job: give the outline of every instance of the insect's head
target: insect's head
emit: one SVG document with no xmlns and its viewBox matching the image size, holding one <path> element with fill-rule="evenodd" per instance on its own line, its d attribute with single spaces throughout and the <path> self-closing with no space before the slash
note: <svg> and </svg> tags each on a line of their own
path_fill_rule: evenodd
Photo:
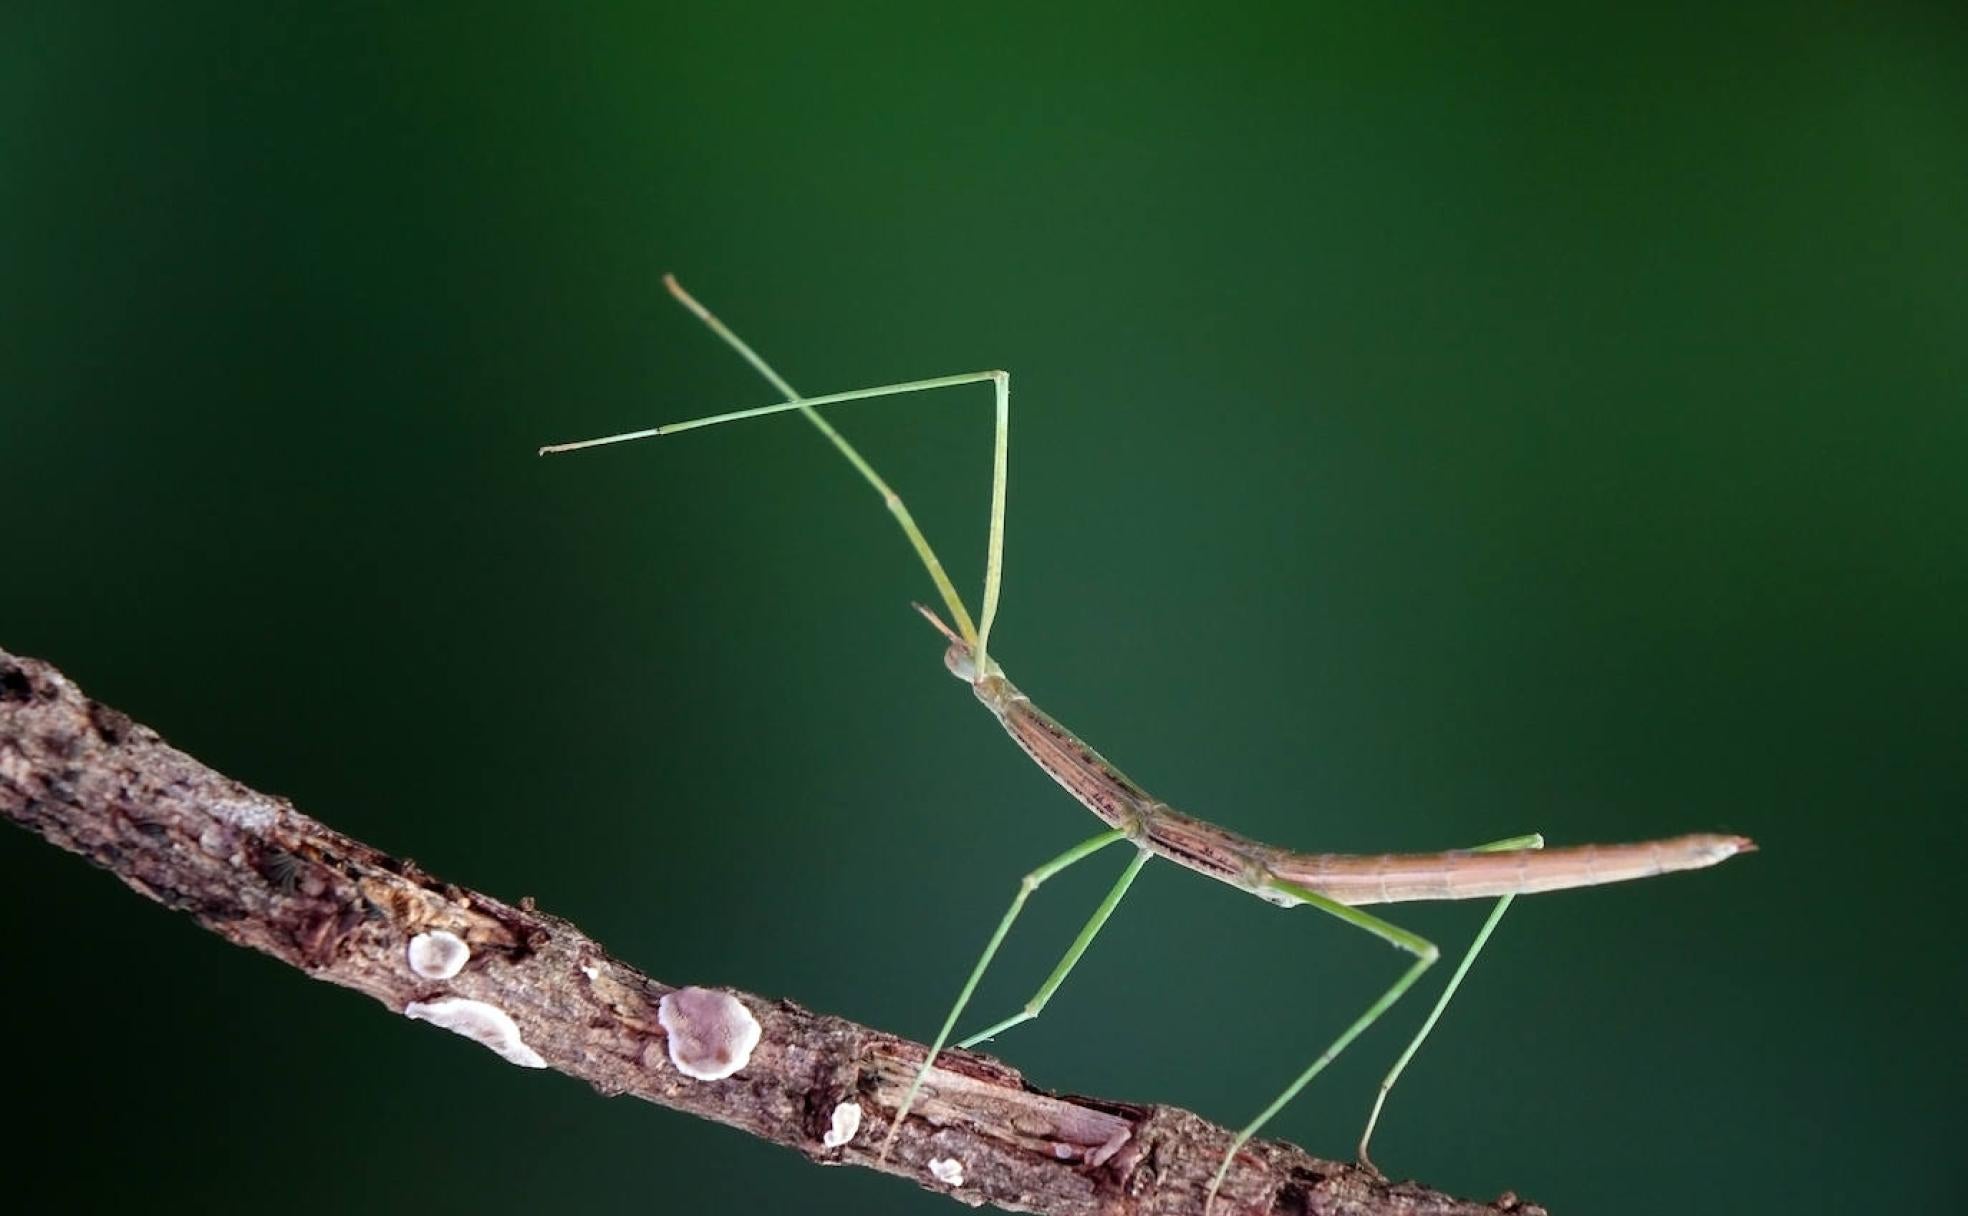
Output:
<svg viewBox="0 0 1968 1216">
<path fill-rule="evenodd" d="M 952 642 L 946 650 L 944 657 L 945 666 L 955 677 L 967 683 L 975 682 L 976 670 L 974 657 L 968 644 L 960 639 Z"/>
<path fill-rule="evenodd" d="M 913 606 L 950 641 L 944 656 L 945 665 L 952 675 L 968 684 L 976 684 L 978 676 L 972 644 L 949 626 L 932 610 L 919 603 Z"/>
</svg>

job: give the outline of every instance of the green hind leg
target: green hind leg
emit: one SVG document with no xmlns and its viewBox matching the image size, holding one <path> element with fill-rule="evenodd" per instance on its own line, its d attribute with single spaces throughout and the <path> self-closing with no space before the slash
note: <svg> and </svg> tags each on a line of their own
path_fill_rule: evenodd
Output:
<svg viewBox="0 0 1968 1216">
<path fill-rule="evenodd" d="M 1416 961 L 1321 1054 L 1245 1127 L 1238 1131 L 1210 1183 L 1204 1209 L 1207 1215 L 1238 1151 L 1345 1048 L 1393 1005 L 1439 958 L 1439 949 L 1423 938 L 1375 916 L 1339 902 L 1300 885 L 1273 878 L 1269 884 L 1271 888 L 1366 931 L 1411 954 Z"/>
<path fill-rule="evenodd" d="M 1245 1127 L 1238 1132 L 1212 1180 L 1205 1202 L 1205 1213 L 1209 1211 L 1237 1152 L 1343 1050 L 1396 1002 L 1440 956 L 1434 944 L 1377 917 L 1331 899 L 1296 884 L 1273 879 L 1272 887 L 1367 931 L 1414 955 L 1417 960 L 1299 1076 Z M 1373 1169 L 1365 1150 L 1388 1091 L 1429 1034 L 1513 897 L 1501 898 L 1421 1029 L 1383 1081 L 1360 1145 L 1361 1162 Z M 1472 852 L 1506 851 L 1543 847 L 1543 838 L 1533 833 L 1476 847 Z"/>
<path fill-rule="evenodd" d="M 1380 1085 L 1356 1151 L 1358 1163 L 1379 1172 L 1369 1157 L 1368 1146 L 1390 1091 L 1434 1027 L 1498 924 L 1514 899 L 1514 895 L 1505 895 L 1499 899 L 1450 978 L 1445 988 L 1417 1033 L 1398 1058 Z M 1492 852 L 1540 849 L 1545 844 L 1541 835 L 1534 833 L 1475 847 L 1471 852 Z"/>
</svg>

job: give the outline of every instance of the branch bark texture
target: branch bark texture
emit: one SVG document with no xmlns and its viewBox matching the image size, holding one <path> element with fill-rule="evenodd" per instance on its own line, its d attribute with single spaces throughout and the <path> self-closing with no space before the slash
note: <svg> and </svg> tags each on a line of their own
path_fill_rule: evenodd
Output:
<svg viewBox="0 0 1968 1216">
<path fill-rule="evenodd" d="M 367 994 L 395 1013 L 488 1007 L 510 1018 L 518 1039 L 493 1043 L 509 1061 L 554 1068 L 608 1095 L 626 1094 L 728 1125 L 796 1150 L 818 1163 L 878 1169 L 970 1204 L 1063 1216 L 1202 1216 L 1206 1187 L 1231 1139 L 1230 1132 L 1178 1108 L 1045 1093 L 991 1057 L 955 1050 L 946 1053 L 885 1160 L 876 1155 L 889 1121 L 926 1049 L 916 1042 L 777 999 L 731 991 L 761 1025 L 761 1039 L 746 1065 L 724 1080 L 693 1080 L 673 1065 L 658 1003 L 674 988 L 634 970 L 566 921 L 449 883 L 341 833 L 170 748 L 155 732 L 90 699 L 52 665 L 0 652 L 0 815 L 113 873 L 131 888 L 231 941 L 278 958 L 310 976 Z M 1468 1216 L 1543 1212 L 1510 1196 L 1481 1205 L 1321 1159 L 1282 1142 L 1252 1142 L 1239 1154 L 1214 1211 L 1341 1216 Z M 470 948 L 461 971 L 411 958 L 410 943 L 446 932 Z M 826 1138 L 844 1102 L 861 1107 L 860 1133 L 841 1145 Z M 497 1040 L 504 1027 L 496 1016 L 469 1028 Z"/>
</svg>

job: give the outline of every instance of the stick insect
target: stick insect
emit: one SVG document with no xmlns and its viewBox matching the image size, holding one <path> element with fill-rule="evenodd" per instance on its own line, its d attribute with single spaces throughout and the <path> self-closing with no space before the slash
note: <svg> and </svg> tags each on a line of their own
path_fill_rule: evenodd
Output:
<svg viewBox="0 0 1968 1216">
<path fill-rule="evenodd" d="M 1044 982 L 1020 1010 L 955 1043 L 969 1049 L 1039 1015 L 1070 974 L 1151 858 L 1159 857 L 1282 907 L 1308 905 L 1365 931 L 1410 956 L 1408 968 L 1259 1113 L 1237 1132 L 1212 1179 L 1204 1207 L 1210 1208 L 1240 1149 L 1340 1053 L 1400 999 L 1440 958 L 1436 945 L 1360 907 L 1418 900 L 1496 899 L 1495 903 L 1429 1013 L 1378 1086 L 1355 1154 L 1371 1170 L 1369 1144 L 1391 1090 L 1431 1032 L 1516 896 L 1616 882 L 1711 866 L 1756 847 L 1750 839 L 1735 835 L 1695 834 L 1638 843 L 1547 848 L 1535 832 L 1457 851 L 1376 856 L 1297 852 L 1266 845 L 1176 810 L 1152 796 L 1033 703 L 1010 682 L 987 648 L 1000 601 L 1008 460 L 1009 374 L 995 370 L 945 376 L 804 398 L 747 344 L 667 275 L 669 293 L 782 394 L 783 402 L 539 449 L 544 455 L 619 443 L 793 411 L 815 426 L 883 500 L 931 578 L 952 623 L 920 604 L 915 606 L 948 640 L 943 660 L 1037 765 L 1105 824 L 1105 829 L 1029 872 L 971 970 L 889 1125 L 880 1153 L 886 1155 L 983 976 L 1032 893 L 1054 876 L 1116 843 L 1132 842 L 1134 855 Z M 902 499 L 815 407 L 985 383 L 992 385 L 995 404 L 992 487 L 981 611 L 974 619 Z"/>
</svg>

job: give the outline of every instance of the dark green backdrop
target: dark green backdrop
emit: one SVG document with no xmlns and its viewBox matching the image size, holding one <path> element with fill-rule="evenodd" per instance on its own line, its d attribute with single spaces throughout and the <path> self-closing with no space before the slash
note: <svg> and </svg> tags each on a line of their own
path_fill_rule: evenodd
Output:
<svg viewBox="0 0 1968 1216">
<path fill-rule="evenodd" d="M 737 985 L 923 1036 L 1021 873 L 1094 828 L 940 669 L 940 644 L 906 609 L 928 587 L 876 502 L 806 427 L 787 419 L 551 462 L 534 445 L 772 399 L 660 291 L 672 269 L 811 393 L 997 365 L 1016 372 L 1008 588 L 997 653 L 1032 694 L 1170 801 L 1280 843 L 1369 850 L 1454 846 L 1538 828 L 1558 842 L 1742 830 L 1765 850 L 1714 872 L 1522 902 L 1391 1105 L 1378 1150 L 1389 1170 L 1478 1196 L 1513 1188 L 1564 1213 L 1942 1208 L 1962 1201 L 1958 827 L 1964 800 L 1968 56 L 1943 6 L 1776 6 L 1581 22 L 1570 5 L 1506 16 L 1256 9 L 1165 19 L 1134 5 L 996 14 L 660 5 L 12 6 L 0 49 L 0 442 L 7 514 L 0 645 L 46 658 L 200 757 L 441 874 L 572 917 L 626 958 L 671 981 Z M 214 1211 L 951 1211 L 948 1201 L 532 1072 L 218 942 L 20 833 L 0 834 L 8 1135 L 0 1187 L 103 1209 L 153 1201 Z M 1155 866 L 1045 1018 L 999 1044 L 1038 1083 L 1246 1117 L 1393 976 L 1400 959 L 1362 936 Z M 988 461 L 987 392 L 837 412 L 917 508 L 967 590 L 980 569 Z M 1344 1154 L 1420 1000 L 1367 1037 L 1274 1126 L 1320 1153 Z M 981 999 L 980 1018 L 1022 1001 L 1120 860 L 1048 887 Z M 1396 916 L 1457 949 L 1482 909 L 1453 905 Z"/>
</svg>

